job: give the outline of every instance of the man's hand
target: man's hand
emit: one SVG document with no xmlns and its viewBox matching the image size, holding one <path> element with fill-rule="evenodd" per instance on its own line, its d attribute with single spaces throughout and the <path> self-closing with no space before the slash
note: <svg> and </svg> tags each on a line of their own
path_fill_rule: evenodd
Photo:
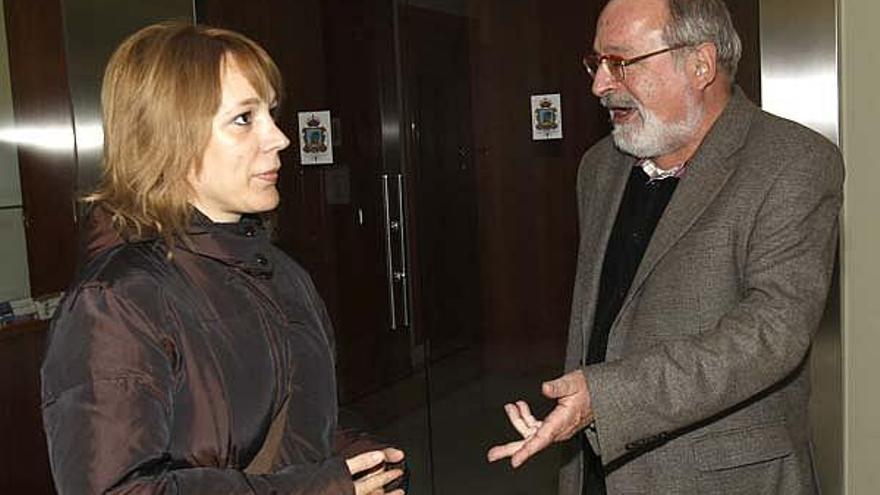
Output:
<svg viewBox="0 0 880 495">
<path fill-rule="evenodd" d="M 589 389 L 585 376 L 581 370 L 576 370 L 554 380 L 542 384 L 542 394 L 551 399 L 557 399 L 557 405 L 543 421 L 536 420 L 525 402 L 519 401 L 515 404 L 505 404 L 505 410 L 512 425 L 522 435 L 523 440 L 493 447 L 489 450 L 487 456 L 490 463 L 511 456 L 511 465 L 516 468 L 523 464 L 527 459 L 553 443 L 567 440 L 590 423 L 593 418 Z"/>
</svg>

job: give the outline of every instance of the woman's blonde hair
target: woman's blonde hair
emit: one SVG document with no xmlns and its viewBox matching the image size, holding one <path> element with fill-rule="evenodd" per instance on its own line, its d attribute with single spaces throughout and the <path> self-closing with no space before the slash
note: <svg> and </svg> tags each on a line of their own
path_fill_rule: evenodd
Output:
<svg viewBox="0 0 880 495">
<path fill-rule="evenodd" d="M 104 74 L 101 95 L 104 131 L 103 177 L 97 189 L 83 200 L 103 206 L 112 216 L 113 226 L 123 238 L 131 240 L 160 235 L 170 248 L 174 236 L 186 237 L 185 233 L 192 211 L 188 202 L 193 193 L 187 178 L 190 170 L 199 168 L 212 131 L 212 121 L 220 105 L 222 94 L 220 76 L 226 56 L 232 58 L 261 98 L 268 102 L 281 97 L 281 77 L 277 66 L 261 47 L 243 35 L 227 30 L 173 21 L 152 25 L 133 34 L 120 45 L 110 59 Z"/>
</svg>

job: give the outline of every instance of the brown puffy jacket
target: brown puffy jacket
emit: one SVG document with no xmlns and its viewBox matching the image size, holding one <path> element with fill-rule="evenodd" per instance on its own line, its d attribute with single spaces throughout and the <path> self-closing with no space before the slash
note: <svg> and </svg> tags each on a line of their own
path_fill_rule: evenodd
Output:
<svg viewBox="0 0 880 495">
<path fill-rule="evenodd" d="M 131 493 L 235 494 L 241 493 L 343 495 L 355 493 L 344 458 L 378 446 L 366 437 L 342 433 L 338 425 L 332 330 L 324 305 L 305 271 L 270 243 L 257 219 L 244 217 L 238 224 L 218 225 L 197 213 L 189 230 L 190 244 L 178 243 L 169 258 L 161 241 L 124 242 L 110 229 L 107 215 L 97 208 L 91 219 L 82 268 L 55 317 L 42 370 L 43 415 L 55 484 L 60 494 Z M 250 475 L 242 472 L 260 448 L 272 421 L 287 396 L 291 396 L 280 454 L 270 475 Z"/>
</svg>

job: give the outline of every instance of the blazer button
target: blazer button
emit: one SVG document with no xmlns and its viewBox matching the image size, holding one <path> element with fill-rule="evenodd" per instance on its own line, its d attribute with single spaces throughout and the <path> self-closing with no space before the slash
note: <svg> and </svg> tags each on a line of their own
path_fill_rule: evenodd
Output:
<svg viewBox="0 0 880 495">
<path fill-rule="evenodd" d="M 668 432 L 664 432 L 645 438 L 643 438 L 626 444 L 625 449 L 629 451 L 643 449 L 652 445 L 668 440 L 672 437 L 672 434 Z"/>
<path fill-rule="evenodd" d="M 639 441 L 634 441 L 626 444 L 624 448 L 628 451 L 631 451 L 640 449 L 644 447 L 644 444 L 642 440 L 637 440 Z"/>
<path fill-rule="evenodd" d="M 266 257 L 262 255 L 257 255 L 256 260 L 256 261 L 259 265 L 264 266 L 268 264 L 268 261 Z"/>
</svg>

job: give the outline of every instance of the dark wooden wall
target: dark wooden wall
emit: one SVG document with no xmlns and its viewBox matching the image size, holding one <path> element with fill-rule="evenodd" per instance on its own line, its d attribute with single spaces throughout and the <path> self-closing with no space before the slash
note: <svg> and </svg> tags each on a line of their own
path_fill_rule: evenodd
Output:
<svg viewBox="0 0 880 495">
<path fill-rule="evenodd" d="M 743 52 L 736 78 L 737 82 L 748 96 L 756 103 L 761 104 L 761 74 L 760 69 L 761 65 L 760 50 L 760 9 L 759 0 L 726 0 L 735 27 L 739 33 L 743 43 Z"/>
<path fill-rule="evenodd" d="M 44 350 L 46 331 L 44 322 L 19 325 L 16 329 L 0 329 L 0 438 L 4 439 L 0 453 L 0 493 L 38 495 L 54 493 L 40 411 L 40 395 L 39 368 Z"/>
<path fill-rule="evenodd" d="M 32 296 L 65 290 L 72 278 L 76 263 L 76 237 L 74 191 L 76 183 L 76 162 L 70 94 L 68 83 L 60 0 L 9 0 L 4 3 L 14 115 L 17 128 L 56 132 L 61 136 L 56 140 L 45 139 L 41 144 L 19 144 L 19 162 Z"/>
<path fill-rule="evenodd" d="M 474 63 L 474 120 L 480 200 L 480 221 L 483 231 L 481 250 L 486 291 L 486 361 L 493 367 L 521 368 L 525 365 L 550 368 L 561 367 L 573 283 L 577 245 L 577 213 L 574 187 L 578 163 L 583 152 L 608 131 L 607 119 L 590 93 L 590 80 L 579 64 L 585 49 L 591 45 L 599 3 L 574 0 L 554 3 L 553 8 L 539 0 L 474 2 L 473 16 L 478 29 L 471 49 Z M 562 93 L 564 139 L 557 141 L 531 141 L 530 94 Z"/>
<path fill-rule="evenodd" d="M 40 145 L 21 143 L 18 150 L 32 295 L 36 296 L 64 290 L 71 281 L 76 263 L 76 224 L 75 213 L 76 161 L 70 96 L 67 73 L 61 5 L 59 0 L 7 0 L 4 4 L 14 116 L 17 128 L 56 132 L 62 136 L 56 140 L 44 138 Z M 0 330 L 0 432 L 4 447 L 0 451 L 0 493 L 32 494 L 37 495 L 54 493 L 40 414 L 39 371 L 45 343 L 46 323 L 24 323 Z"/>
</svg>

